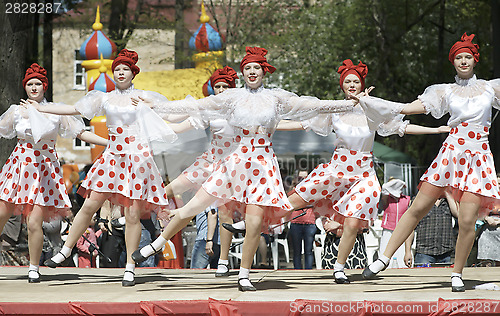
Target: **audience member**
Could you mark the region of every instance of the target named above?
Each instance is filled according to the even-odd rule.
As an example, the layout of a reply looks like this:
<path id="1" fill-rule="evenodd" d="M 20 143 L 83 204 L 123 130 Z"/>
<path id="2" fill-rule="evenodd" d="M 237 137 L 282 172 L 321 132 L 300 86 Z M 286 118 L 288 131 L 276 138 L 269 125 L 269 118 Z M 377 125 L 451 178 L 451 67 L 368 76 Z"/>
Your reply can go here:
<path id="1" fill-rule="evenodd" d="M 391 177 L 387 182 L 382 185 L 381 200 L 378 208 L 383 210 L 382 229 L 383 227 L 382 235 L 380 241 L 379 256 L 384 253 L 388 242 L 397 224 L 402 216 L 408 209 L 410 202 L 410 197 L 403 194 L 403 190 L 406 186 L 406 182 Z M 407 266 L 405 262 L 405 252 L 411 253 L 411 241 L 409 237 L 405 244 L 400 246 L 394 255 L 387 268 L 402 268 Z"/>
<path id="2" fill-rule="evenodd" d="M 191 258 L 191 269 L 205 269 L 209 264 L 209 267 L 216 270 L 220 254 L 220 247 L 219 228 L 217 208 L 213 207 L 209 207 L 204 211 L 197 215 L 195 220 L 196 222 L 197 236 L 193 248 Z"/>
<path id="3" fill-rule="evenodd" d="M 488 214 L 484 219 L 484 223 L 482 227 L 482 231 L 479 236 L 478 245 L 478 253 L 477 258 L 483 262 L 480 264 L 487 266 L 500 266 L 500 209 L 496 209 Z M 500 185 L 500 172 L 497 176 L 497 185 Z"/>

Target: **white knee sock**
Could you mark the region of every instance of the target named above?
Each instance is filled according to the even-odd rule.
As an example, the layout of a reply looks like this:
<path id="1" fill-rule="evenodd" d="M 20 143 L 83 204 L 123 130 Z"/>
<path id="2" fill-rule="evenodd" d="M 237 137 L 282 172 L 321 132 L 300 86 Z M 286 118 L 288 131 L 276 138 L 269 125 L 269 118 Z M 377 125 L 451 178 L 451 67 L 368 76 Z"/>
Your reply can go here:
<path id="1" fill-rule="evenodd" d="M 451 280 L 452 286 L 464 286 L 464 284 L 461 278 L 462 278 L 462 274 L 460 273 L 456 273 L 452 272 L 451 276 Z M 454 276 L 458 276 L 459 277 L 454 277 Z"/>
<path id="2" fill-rule="evenodd" d="M 38 265 L 34 265 L 30 263 L 29 267 L 28 276 L 31 278 L 38 278 L 39 276 L 39 267 Z"/>
<path id="3" fill-rule="evenodd" d="M 135 264 L 131 263 L 127 263 L 125 269 L 124 275 L 123 276 L 123 280 L 129 281 L 133 281 L 134 279 Z M 128 272 L 132 272 L 133 273 L 128 273 Z"/>
<path id="4" fill-rule="evenodd" d="M 224 260 L 220 259 L 218 261 L 217 273 L 224 273 L 228 271 L 229 269 L 227 265 L 228 265 L 228 260 Z"/>
<path id="5" fill-rule="evenodd" d="M 244 230 L 246 229 L 246 224 L 244 220 L 237 222 L 232 225 L 235 229 L 239 229 Z"/>
<path id="6" fill-rule="evenodd" d="M 380 260 L 377 260 L 372 263 L 369 267 L 369 268 L 372 272 L 377 273 L 384 269 L 384 264 L 386 265 L 388 264 L 390 259 L 384 255 L 382 254 L 379 258 Z M 382 262 L 380 262 L 381 259 Z"/>
<path id="7" fill-rule="evenodd" d="M 57 263 L 61 263 L 67 258 L 71 255 L 71 253 L 72 249 L 66 246 L 63 246 L 61 250 L 56 255 L 51 258 L 51 260 Z"/>
<path id="8" fill-rule="evenodd" d="M 347 279 L 347 277 L 344 272 L 344 270 L 345 264 L 341 264 L 336 261 L 334 265 L 334 276 L 338 279 L 340 278 Z"/>
<path id="9" fill-rule="evenodd" d="M 250 270 L 245 268 L 240 267 L 239 273 L 238 275 L 239 283 L 243 286 L 253 286 L 249 280 L 249 274 Z"/>
<path id="10" fill-rule="evenodd" d="M 140 253 L 145 257 L 147 257 L 151 255 L 155 252 L 161 249 L 167 242 L 167 240 L 160 235 L 155 241 L 153 241 L 152 245 L 154 249 L 154 251 L 151 246 L 148 245 L 144 247 L 140 250 Z"/>

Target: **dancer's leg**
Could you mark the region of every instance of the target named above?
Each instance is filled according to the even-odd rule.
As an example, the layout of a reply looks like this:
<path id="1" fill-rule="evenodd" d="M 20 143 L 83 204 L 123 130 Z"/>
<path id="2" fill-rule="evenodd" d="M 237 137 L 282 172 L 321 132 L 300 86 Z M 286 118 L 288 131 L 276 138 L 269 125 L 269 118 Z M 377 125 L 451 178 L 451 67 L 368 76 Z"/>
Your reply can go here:
<path id="1" fill-rule="evenodd" d="M 214 275 L 218 277 L 225 276 L 229 276 L 229 268 L 228 255 L 232 240 L 232 234 L 229 230 L 222 228 L 222 223 L 232 224 L 233 220 L 229 212 L 230 212 L 225 205 L 221 205 L 218 209 L 219 220 L 220 226 L 219 225 L 220 243 L 220 254 L 217 269 Z"/>
<path id="2" fill-rule="evenodd" d="M 43 209 L 38 205 L 34 205 L 33 209 L 27 219 L 28 240 L 28 244 L 30 259 L 30 264 L 34 266 L 38 266 L 39 264 L 41 254 L 43 245 L 43 232 L 42 228 L 43 216 Z"/>
<path id="3" fill-rule="evenodd" d="M 187 179 L 187 178 L 184 174 L 180 174 L 178 177 L 168 184 L 165 188 L 167 196 L 167 198 L 171 198 L 175 196 L 177 194 L 181 194 L 188 190 L 189 188 L 193 186 L 193 183 Z"/>
<path id="4" fill-rule="evenodd" d="M 481 198 L 476 194 L 465 192 L 460 201 L 458 218 L 459 232 L 456 244 L 456 248 L 454 266 L 452 273 L 452 291 L 457 292 L 466 291 L 462 280 L 462 272 L 473 245 L 475 236 L 475 223 L 478 217 L 478 211 L 480 207 Z"/>
<path id="5" fill-rule="evenodd" d="M 125 208 L 124 211 L 126 224 L 125 229 L 125 241 L 127 256 L 125 269 L 122 282 L 122 286 L 135 286 L 135 261 L 131 258 L 132 254 L 138 247 L 140 242 L 142 226 L 140 220 L 141 206 L 142 202 L 134 201 L 131 207 Z"/>
<path id="6" fill-rule="evenodd" d="M 45 265 L 55 268 L 67 258 L 70 256 L 72 249 L 88 227 L 93 216 L 105 201 L 105 195 L 99 193 L 91 192 L 89 198 L 87 198 L 75 217 L 66 240 L 62 249 L 51 258 L 45 261 Z"/>
<path id="7" fill-rule="evenodd" d="M 334 275 L 336 283 L 346 284 L 349 283 L 348 279 L 344 272 L 345 262 L 346 264 L 347 259 L 353 248 L 359 229 L 363 223 L 363 220 L 357 218 L 349 217 L 344 220 L 343 228 L 343 232 L 340 241 L 338 250 L 338 254 L 336 262 L 334 266 Z"/>
<path id="8" fill-rule="evenodd" d="M 240 290 L 245 291 L 249 290 L 254 291 L 255 289 L 249 279 L 249 273 L 258 245 L 259 245 L 261 228 L 264 212 L 263 208 L 257 205 L 248 205 L 246 208 L 246 214 L 245 218 L 246 222 L 246 233 L 243 245 L 243 250 L 242 257 L 238 279 L 238 285 Z"/>
<path id="9" fill-rule="evenodd" d="M 133 253 L 132 257 L 135 262 L 142 262 L 148 257 L 161 249 L 166 242 L 174 236 L 174 235 L 188 224 L 194 216 L 204 210 L 214 202 L 217 199 L 201 188 L 192 199 L 185 205 L 177 210 L 176 215 L 172 217 L 172 218 L 161 234 L 152 244 L 148 245 Z"/>
<path id="10" fill-rule="evenodd" d="M 290 202 L 293 209 L 294 210 L 302 208 L 308 205 L 309 203 L 307 202 L 294 191 L 288 198 Z"/>
<path id="11" fill-rule="evenodd" d="M 0 200 L 0 232 L 2 231 L 5 225 L 9 219 L 12 215 L 15 207 L 15 204 L 6 202 L 2 200 Z"/>
<path id="12" fill-rule="evenodd" d="M 445 189 L 444 187 L 435 186 L 426 182 L 423 182 L 421 187 L 409 209 L 405 212 L 396 226 L 388 243 L 383 255 L 377 260 L 368 266 L 363 273 L 364 278 L 371 278 L 383 269 L 388 264 L 389 260 L 397 250 L 414 230 L 419 221 L 428 213 L 437 199 L 441 196 Z"/>

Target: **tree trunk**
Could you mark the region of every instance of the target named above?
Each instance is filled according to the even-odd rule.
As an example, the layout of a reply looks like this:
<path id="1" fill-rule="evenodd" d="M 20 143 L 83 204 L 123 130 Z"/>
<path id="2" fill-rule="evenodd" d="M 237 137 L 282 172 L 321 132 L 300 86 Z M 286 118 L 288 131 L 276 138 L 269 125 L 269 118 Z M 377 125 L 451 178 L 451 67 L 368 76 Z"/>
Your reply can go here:
<path id="1" fill-rule="evenodd" d="M 24 90 L 21 83 L 26 69 L 32 61 L 36 61 L 36 51 L 33 50 L 33 31 L 34 24 L 33 15 L 25 14 L 6 13 L 6 3 L 2 1 L 0 4 L 0 31 L 2 35 L 2 45 L 0 45 L 0 112 L 5 112 L 11 104 L 19 104 L 19 100 L 26 97 Z M 17 140 L 0 138 L 0 163 L 3 164 L 10 154 Z"/>
<path id="2" fill-rule="evenodd" d="M 492 40 L 493 52 L 492 56 L 493 70 L 493 78 L 500 78 L 500 0 L 491 0 L 491 14 L 492 36 Z M 493 116 L 498 115 L 492 125 L 489 138 L 492 153 L 494 153 L 495 164 L 497 172 L 500 172 L 499 168 L 500 168 L 500 122 L 500 116 L 499 111 L 493 111 Z"/>
<path id="3" fill-rule="evenodd" d="M 52 63 L 53 57 L 52 27 L 52 23 L 53 13 L 45 13 L 43 21 L 43 66 L 47 71 L 47 76 L 49 81 L 49 85 L 47 90 L 45 93 L 45 98 L 49 101 L 53 101 L 53 67 Z"/>

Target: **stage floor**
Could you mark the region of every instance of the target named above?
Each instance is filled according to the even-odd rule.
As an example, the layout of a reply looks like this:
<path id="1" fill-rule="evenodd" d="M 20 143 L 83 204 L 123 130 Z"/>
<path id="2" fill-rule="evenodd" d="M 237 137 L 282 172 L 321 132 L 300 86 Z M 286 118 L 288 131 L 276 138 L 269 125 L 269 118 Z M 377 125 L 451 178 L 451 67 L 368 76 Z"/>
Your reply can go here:
<path id="1" fill-rule="evenodd" d="M 346 270 L 352 283 L 348 285 L 338 285 L 334 283 L 331 270 L 252 270 L 251 279 L 257 288 L 257 292 L 239 292 L 237 288 L 237 271 L 233 271 L 229 278 L 214 278 L 214 270 L 205 270 L 140 268 L 136 270 L 136 287 L 121 287 L 123 269 L 41 268 L 42 282 L 38 284 L 28 284 L 27 279 L 27 267 L 0 267 L 0 302 L 128 302 L 178 300 L 206 300 L 210 298 L 218 300 L 253 301 L 292 301 L 297 299 L 339 301 L 436 301 L 440 298 L 447 299 L 477 299 L 500 300 L 500 291 L 474 290 L 473 286 L 491 282 L 500 285 L 500 267 L 490 268 L 466 268 L 464 272 L 464 280 L 467 289 L 465 293 L 452 293 L 450 289 L 450 280 L 451 268 L 432 268 L 392 269 L 382 272 L 378 280 L 362 280 L 361 270 Z"/>

